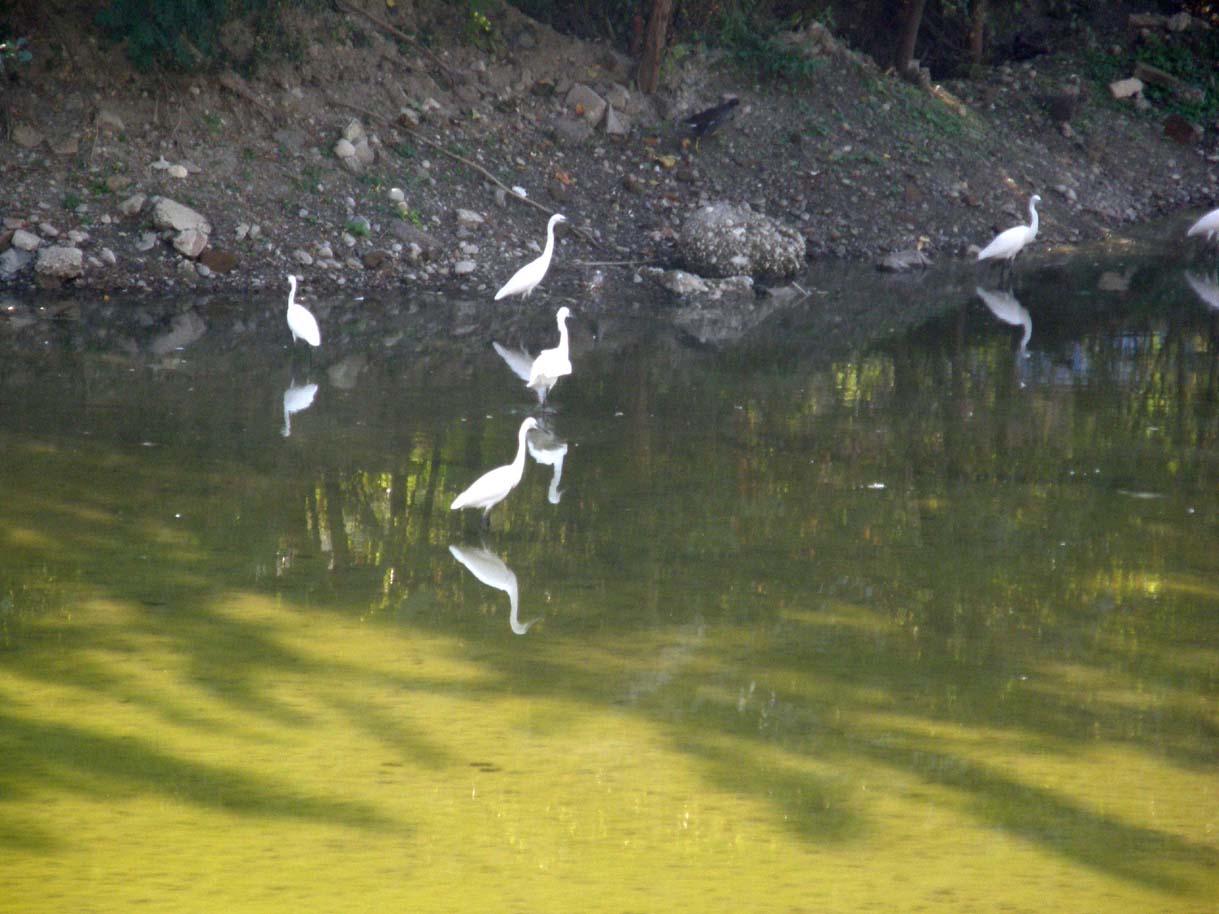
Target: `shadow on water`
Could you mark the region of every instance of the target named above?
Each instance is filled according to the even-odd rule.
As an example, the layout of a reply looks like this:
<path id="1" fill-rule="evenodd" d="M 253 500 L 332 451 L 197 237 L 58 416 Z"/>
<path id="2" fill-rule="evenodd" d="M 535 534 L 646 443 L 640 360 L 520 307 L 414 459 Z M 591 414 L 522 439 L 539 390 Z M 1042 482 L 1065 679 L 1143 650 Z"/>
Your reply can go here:
<path id="1" fill-rule="evenodd" d="M 83 328 L 30 308 L 0 341 L 5 571 L 0 668 L 19 681 L 105 692 L 168 722 L 198 728 L 310 727 L 310 717 L 268 685 L 285 678 L 364 681 L 378 691 L 563 700 L 565 706 L 617 710 L 654 723 L 715 788 L 757 798 L 806 843 L 859 840 L 876 826 L 856 799 L 851 772 L 863 763 L 891 772 L 920 796 L 1074 863 L 1165 892 L 1199 892 L 1219 865 L 1215 847 L 1100 811 L 1068 790 L 1039 785 L 1018 759 L 1123 747 L 1208 776 L 1219 740 L 1213 716 L 1219 525 L 1219 318 L 1179 272 L 1141 263 L 1085 261 L 1025 271 L 999 306 L 977 293 L 977 273 L 935 273 L 911 279 L 833 273 L 808 301 L 769 303 L 739 336 L 715 338 L 639 317 L 599 314 L 596 338 L 573 324 L 575 375 L 556 386 L 554 431 L 566 443 L 563 499 L 548 497 L 549 470 L 531 465 L 521 491 L 495 510 L 487 551 L 519 581 L 519 594 L 467 573 L 448 547 L 475 549 L 472 519 L 448 512 L 453 495 L 510 450 L 516 424 L 534 406 L 489 346 L 550 339 L 553 313 L 524 305 L 486 319 L 466 303 L 428 300 L 391 322 L 379 311 L 339 328 L 309 367 L 287 360 L 281 314 L 218 303 Z M 162 748 L 149 739 L 48 722 L 15 711 L 0 718 L 0 805 L 28 793 L 35 781 L 102 797 L 114 790 L 172 791 L 178 800 L 246 815 L 333 822 L 371 831 L 404 827 L 375 809 Z M 239 591 L 274 597 L 302 612 L 360 617 L 392 638 L 414 631 L 455 638 L 482 669 L 477 684 L 367 668 L 341 651 L 301 651 L 272 623 L 231 610 L 227 601 Z M 442 771 L 468 760 L 388 713 L 334 693 L 323 700 L 393 756 Z M 168 646 L 194 690 L 245 715 L 228 721 L 135 686 L 115 661 L 150 640 Z M 118 602 L 123 624 L 60 624 L 74 599 Z M 49 828 L 9 823 L 0 844 L 49 852 L 56 842 Z M 530 632 L 508 627 L 502 590 L 526 619 L 542 619 Z M 285 390 L 319 384 L 290 420 Z"/>

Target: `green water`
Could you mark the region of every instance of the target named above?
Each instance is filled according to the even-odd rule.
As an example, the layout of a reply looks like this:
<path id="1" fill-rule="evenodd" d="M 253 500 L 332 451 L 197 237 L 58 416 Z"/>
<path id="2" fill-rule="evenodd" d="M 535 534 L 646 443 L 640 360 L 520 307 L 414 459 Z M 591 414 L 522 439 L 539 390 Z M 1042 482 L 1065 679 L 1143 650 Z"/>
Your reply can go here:
<path id="1" fill-rule="evenodd" d="M 842 275 L 799 303 L 762 304 L 747 332 L 702 345 L 684 331 L 599 304 L 573 325 L 575 373 L 556 386 L 548 427 L 566 446 L 560 483 L 535 460 L 485 532 L 447 506 L 480 472 L 511 459 L 518 424 L 537 404 L 490 348 L 490 341 L 552 345 L 554 301 L 536 297 L 512 311 L 466 302 L 318 302 L 325 343 L 313 357 L 288 354 L 279 300 L 138 306 L 117 302 L 9 308 L 0 335 L 0 911 L 990 912 L 1219 912 L 1219 321 L 1175 270 L 1140 265 L 1123 294 L 1099 291 L 1099 266 L 1027 273 L 1016 290 L 1034 325 L 1024 356 L 1020 328 L 995 319 L 973 290 L 973 276 L 905 281 Z M 285 434 L 284 389 L 310 380 L 319 388 Z M 880 335 L 834 315 L 849 295 L 864 313 L 876 302 Z M 488 586 L 455 558 L 479 554 L 500 586 Z"/>

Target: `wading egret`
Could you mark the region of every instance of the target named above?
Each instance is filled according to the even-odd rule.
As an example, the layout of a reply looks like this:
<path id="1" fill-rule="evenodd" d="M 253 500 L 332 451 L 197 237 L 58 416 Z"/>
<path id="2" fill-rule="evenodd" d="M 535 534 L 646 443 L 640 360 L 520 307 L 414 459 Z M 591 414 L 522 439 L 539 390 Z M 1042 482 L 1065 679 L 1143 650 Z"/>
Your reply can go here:
<path id="1" fill-rule="evenodd" d="M 493 588 L 501 590 L 508 594 L 510 602 L 510 627 L 514 634 L 524 635 L 538 618 L 522 624 L 519 620 L 519 593 L 517 577 L 513 571 L 497 556 L 484 547 L 450 545 L 450 553 L 481 582 Z"/>
<path id="2" fill-rule="evenodd" d="M 298 386 L 294 384 L 285 390 L 283 394 L 283 413 L 284 423 L 281 433 L 284 437 L 290 436 L 291 432 L 290 416 L 309 408 L 313 402 L 319 386 L 315 382 L 304 385 Z"/>
<path id="3" fill-rule="evenodd" d="M 1039 222 L 1036 205 L 1042 201 L 1039 195 L 1035 194 L 1029 200 L 1030 224 L 1012 227 L 1000 233 L 984 248 L 979 253 L 977 257 L 979 261 L 990 259 L 1003 260 L 1010 266 L 1021 250 L 1035 239 L 1038 231 Z"/>
<path id="4" fill-rule="evenodd" d="M 522 381 L 528 383 L 535 357 L 525 348 L 511 349 L 493 341 L 493 348 L 508 366 Z"/>
<path id="5" fill-rule="evenodd" d="M 1204 235 L 1208 241 L 1213 241 L 1219 233 L 1219 209 L 1214 209 L 1203 216 L 1187 231 L 1187 236 Z"/>
<path id="6" fill-rule="evenodd" d="M 1010 325 L 1023 327 L 1024 332 L 1019 344 L 1019 354 L 1027 358 L 1027 345 L 1032 335 L 1032 319 L 1030 314 L 1012 293 L 1000 290 L 987 290 L 977 286 L 975 291 L 994 315 L 1000 320 Z"/>
<path id="7" fill-rule="evenodd" d="M 552 258 L 554 246 L 554 230 L 558 223 L 567 221 L 565 216 L 557 213 L 550 217 L 547 227 L 547 238 L 543 252 L 538 258 L 520 268 L 504 286 L 496 293 L 494 300 L 499 300 L 511 295 L 520 294 L 526 298 L 541 281 L 547 272 Z"/>
<path id="8" fill-rule="evenodd" d="M 451 506 L 451 510 L 458 510 L 466 508 L 483 508 L 483 525 L 489 525 L 489 510 L 504 499 L 520 482 L 524 471 L 526 448 L 526 438 L 530 430 L 537 427 L 538 423 L 534 417 L 527 417 L 522 423 L 518 431 L 518 448 L 512 463 L 489 471 L 478 479 L 455 499 Z"/>
<path id="9" fill-rule="evenodd" d="M 297 276 L 289 274 L 290 291 L 287 309 L 287 322 L 293 337 L 294 344 L 298 339 L 303 339 L 311 346 L 316 347 L 320 345 L 320 331 L 316 320 L 309 310 L 295 301 L 297 286 Z"/>
<path id="10" fill-rule="evenodd" d="M 570 314 L 569 307 L 563 306 L 558 309 L 556 316 L 560 337 L 558 346 L 542 351 L 532 363 L 527 386 L 538 394 L 540 402 L 544 406 L 548 393 L 560 377 L 571 374 L 572 368 L 569 356 L 569 339 L 566 321 Z"/>

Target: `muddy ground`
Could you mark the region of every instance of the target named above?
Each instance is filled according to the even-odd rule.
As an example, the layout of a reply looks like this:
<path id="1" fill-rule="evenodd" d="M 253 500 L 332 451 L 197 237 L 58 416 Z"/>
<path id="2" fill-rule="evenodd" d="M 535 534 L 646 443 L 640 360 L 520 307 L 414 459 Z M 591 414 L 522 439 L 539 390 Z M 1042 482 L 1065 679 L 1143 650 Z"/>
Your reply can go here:
<path id="1" fill-rule="evenodd" d="M 488 11 L 492 32 L 473 30 L 453 5 L 368 3 L 383 25 L 355 12 L 321 11 L 295 15 L 270 32 L 232 26 L 223 36 L 228 55 L 242 65 L 207 75 L 141 74 L 79 23 L 57 20 L 29 38 L 36 57 L 0 90 L 9 117 L 0 151 L 2 248 L 17 228 L 84 250 L 83 274 L 68 287 L 111 294 L 276 289 L 294 271 L 310 291 L 455 289 L 485 300 L 543 243 L 548 212 L 563 211 L 575 229 L 562 232 L 548 286 L 562 293 L 612 295 L 635 281 L 641 263 L 673 264 L 675 234 L 691 208 L 717 199 L 745 203 L 801 230 L 813 270 L 829 259 L 872 261 L 887 252 L 919 245 L 936 260 L 959 257 L 1025 216 L 1029 194 L 1041 193 L 1041 248 L 1099 239 L 1168 212 L 1187 216 L 1219 198 L 1219 168 L 1203 142 L 1166 136 L 1164 111 L 1111 98 L 1106 87 L 1091 81 L 1076 48 L 986 70 L 976 79 L 916 88 L 814 27 L 792 37 L 793 47 L 817 62 L 805 80 L 764 83 L 713 51 L 672 52 L 660 92 L 647 98 L 632 88 L 633 62 L 607 46 L 565 37 L 503 5 Z M 137 195 L 169 197 L 202 213 L 212 228 L 204 253 L 186 258 L 155 230 Z M 678 121 L 730 94 L 741 98 L 733 121 L 695 144 Z M 567 101 L 573 85 L 586 84 L 614 106 L 619 136 Z M 356 120 L 376 160 L 353 171 L 336 155 L 336 144 Z M 36 286 L 32 263 L 0 284 L 19 292 Z M 431 49 L 402 39 L 385 26 L 434 37 Z"/>

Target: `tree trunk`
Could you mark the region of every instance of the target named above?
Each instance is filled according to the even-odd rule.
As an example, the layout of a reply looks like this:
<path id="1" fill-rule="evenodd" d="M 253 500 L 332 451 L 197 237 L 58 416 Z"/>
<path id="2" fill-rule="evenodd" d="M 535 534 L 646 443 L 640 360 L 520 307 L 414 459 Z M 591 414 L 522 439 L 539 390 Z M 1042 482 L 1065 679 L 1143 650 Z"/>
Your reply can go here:
<path id="1" fill-rule="evenodd" d="M 660 69 L 667 36 L 667 32 L 673 9 L 673 0 L 654 0 L 647 27 L 642 54 L 637 77 L 638 88 L 647 95 L 655 92 L 659 83 Z"/>
<path id="2" fill-rule="evenodd" d="M 984 30 L 988 7 L 988 0 L 973 0 L 971 15 L 971 26 L 969 36 L 969 51 L 971 64 L 976 67 L 982 63 Z"/>
<path id="3" fill-rule="evenodd" d="M 908 0 L 905 21 L 895 61 L 895 66 L 899 75 L 909 77 L 914 55 L 918 33 L 924 11 L 926 0 Z"/>

